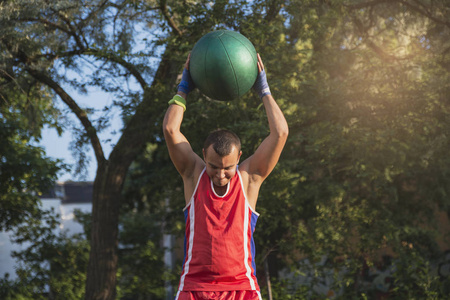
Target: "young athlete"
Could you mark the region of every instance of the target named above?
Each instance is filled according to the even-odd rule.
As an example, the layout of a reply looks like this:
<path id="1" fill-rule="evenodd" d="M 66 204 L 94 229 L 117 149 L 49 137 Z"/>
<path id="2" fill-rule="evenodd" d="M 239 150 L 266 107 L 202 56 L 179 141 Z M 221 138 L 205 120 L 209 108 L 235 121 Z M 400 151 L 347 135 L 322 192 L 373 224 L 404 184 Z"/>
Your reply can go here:
<path id="1" fill-rule="evenodd" d="M 256 278 L 254 232 L 258 214 L 255 209 L 260 187 L 277 163 L 288 136 L 288 126 L 283 114 L 271 94 L 262 61 L 258 53 L 258 75 L 254 88 L 262 99 L 267 115 L 270 132 L 252 156 L 239 164 L 242 152 L 239 137 L 229 130 L 214 130 L 206 139 L 203 150 L 203 160 L 194 152 L 186 138 L 180 131 L 188 93 L 195 88 L 189 74 L 189 56 L 187 60 L 177 94 L 170 102 L 163 124 L 164 135 L 171 159 L 183 180 L 186 205 L 184 212 L 186 222 L 185 243 L 185 256 L 178 291 L 175 299 L 180 300 L 214 299 L 227 300 L 246 300 L 261 299 L 260 290 Z"/>

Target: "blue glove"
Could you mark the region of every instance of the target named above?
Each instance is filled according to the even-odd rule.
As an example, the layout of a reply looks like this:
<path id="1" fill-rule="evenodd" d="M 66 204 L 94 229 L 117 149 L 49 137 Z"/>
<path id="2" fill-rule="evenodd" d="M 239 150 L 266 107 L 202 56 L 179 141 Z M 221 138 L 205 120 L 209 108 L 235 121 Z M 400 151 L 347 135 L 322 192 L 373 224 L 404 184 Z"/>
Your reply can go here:
<path id="1" fill-rule="evenodd" d="M 262 98 L 267 95 L 270 95 L 271 93 L 267 80 L 267 76 L 266 75 L 265 70 L 261 70 L 263 71 L 259 72 L 253 87 L 254 90 L 259 94 L 260 98 Z"/>
<path id="2" fill-rule="evenodd" d="M 178 91 L 184 92 L 185 94 L 189 94 L 194 88 L 195 90 L 195 85 L 190 75 L 190 71 L 185 68 L 183 71 L 181 81 L 179 85 L 178 86 Z"/>

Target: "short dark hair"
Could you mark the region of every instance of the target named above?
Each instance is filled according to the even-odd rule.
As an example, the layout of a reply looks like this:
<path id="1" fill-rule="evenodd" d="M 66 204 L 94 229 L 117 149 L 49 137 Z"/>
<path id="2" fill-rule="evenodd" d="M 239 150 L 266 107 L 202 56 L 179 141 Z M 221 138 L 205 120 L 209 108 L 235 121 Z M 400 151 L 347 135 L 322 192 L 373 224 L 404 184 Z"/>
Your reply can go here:
<path id="1" fill-rule="evenodd" d="M 229 130 L 223 129 L 219 129 L 210 133 L 206 139 L 204 144 L 204 148 L 205 152 L 212 144 L 214 150 L 219 156 L 223 157 L 230 154 L 234 145 L 240 153 L 241 149 L 241 143 L 239 137 L 233 132 Z"/>

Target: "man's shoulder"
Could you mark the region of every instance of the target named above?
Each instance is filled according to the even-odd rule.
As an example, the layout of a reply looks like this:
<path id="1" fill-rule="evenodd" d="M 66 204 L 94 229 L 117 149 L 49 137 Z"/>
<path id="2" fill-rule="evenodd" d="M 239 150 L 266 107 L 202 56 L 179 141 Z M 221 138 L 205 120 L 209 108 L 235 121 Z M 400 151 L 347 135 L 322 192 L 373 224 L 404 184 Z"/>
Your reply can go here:
<path id="1" fill-rule="evenodd" d="M 204 161 L 200 159 L 201 160 L 197 160 L 194 167 L 192 172 L 188 178 L 185 178 L 185 182 L 190 182 L 195 188 L 195 186 L 200 179 L 200 176 L 205 169 L 205 165 Z"/>
<path id="2" fill-rule="evenodd" d="M 258 174 L 254 172 L 252 174 L 251 169 L 252 157 L 250 157 L 245 160 L 239 165 L 239 171 L 243 180 L 244 184 L 255 184 L 260 185 L 262 182 L 262 178 Z"/>

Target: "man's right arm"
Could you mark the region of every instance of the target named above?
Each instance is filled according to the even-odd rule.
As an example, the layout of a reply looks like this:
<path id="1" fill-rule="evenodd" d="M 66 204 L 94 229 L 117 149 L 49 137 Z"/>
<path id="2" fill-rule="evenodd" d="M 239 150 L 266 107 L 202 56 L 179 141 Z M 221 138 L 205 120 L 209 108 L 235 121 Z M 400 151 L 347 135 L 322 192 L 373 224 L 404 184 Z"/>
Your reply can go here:
<path id="1" fill-rule="evenodd" d="M 168 103 L 171 103 L 165 115 L 163 123 L 163 131 L 170 157 L 175 167 L 182 177 L 184 182 L 184 188 L 186 201 L 188 202 L 195 186 L 195 182 L 201 171 L 204 166 L 203 160 L 193 151 L 191 146 L 186 137 L 182 134 L 180 129 L 186 107 L 186 99 L 189 92 L 193 90 L 195 86 L 190 76 L 189 69 L 189 64 L 190 56 L 187 57 L 181 81 L 178 87 L 177 95 Z"/>
<path id="2" fill-rule="evenodd" d="M 163 131 L 170 157 L 177 170 L 184 179 L 193 175 L 198 157 L 192 149 L 186 137 L 182 134 L 180 129 L 184 113 L 184 108 L 176 104 L 171 104 L 167 110 L 163 123 Z M 187 94 L 181 92 L 176 93 L 185 99 Z"/>

